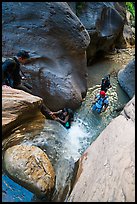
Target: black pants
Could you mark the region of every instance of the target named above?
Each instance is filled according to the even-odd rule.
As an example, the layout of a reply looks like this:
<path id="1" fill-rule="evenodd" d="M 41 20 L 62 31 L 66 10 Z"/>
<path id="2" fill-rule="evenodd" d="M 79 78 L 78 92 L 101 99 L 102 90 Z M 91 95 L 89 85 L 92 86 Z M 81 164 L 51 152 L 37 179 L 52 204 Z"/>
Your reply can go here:
<path id="1" fill-rule="evenodd" d="M 15 90 L 16 89 L 22 90 L 28 93 L 32 94 L 32 91 L 28 88 L 26 87 L 28 86 L 24 86 L 26 85 L 21 83 L 19 84 L 14 86 Z"/>

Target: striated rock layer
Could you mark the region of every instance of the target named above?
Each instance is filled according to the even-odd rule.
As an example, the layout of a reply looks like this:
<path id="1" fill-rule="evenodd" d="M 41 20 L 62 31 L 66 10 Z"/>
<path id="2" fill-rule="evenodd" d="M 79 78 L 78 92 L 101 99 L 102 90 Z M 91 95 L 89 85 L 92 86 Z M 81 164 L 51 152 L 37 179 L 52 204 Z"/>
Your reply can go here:
<path id="1" fill-rule="evenodd" d="M 2 86 L 2 132 L 3 136 L 14 128 L 21 124 L 22 124 L 23 121 L 35 116 L 38 114 L 40 114 L 40 106 L 43 102 L 44 101 L 40 98 L 36 96 L 34 96 L 21 90 L 13 89 L 7 86 Z"/>

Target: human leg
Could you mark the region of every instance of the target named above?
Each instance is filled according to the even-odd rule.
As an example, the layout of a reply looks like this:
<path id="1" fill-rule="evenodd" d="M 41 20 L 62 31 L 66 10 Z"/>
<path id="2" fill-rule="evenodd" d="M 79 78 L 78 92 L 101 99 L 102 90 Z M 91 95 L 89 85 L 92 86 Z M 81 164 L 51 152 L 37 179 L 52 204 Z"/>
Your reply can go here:
<path id="1" fill-rule="evenodd" d="M 97 107 L 95 103 L 92 107 L 92 109 L 93 111 L 97 109 Z"/>
<path id="2" fill-rule="evenodd" d="M 22 84 L 18 84 L 20 85 L 14 86 L 15 89 L 19 89 L 29 93 L 32 94 L 32 91 L 26 87 Z"/>
<path id="3" fill-rule="evenodd" d="M 97 111 L 100 115 L 101 111 L 101 108 L 97 108 Z"/>
<path id="4" fill-rule="evenodd" d="M 25 82 L 22 83 L 22 84 L 29 89 L 32 89 L 32 86 L 29 84 Z"/>

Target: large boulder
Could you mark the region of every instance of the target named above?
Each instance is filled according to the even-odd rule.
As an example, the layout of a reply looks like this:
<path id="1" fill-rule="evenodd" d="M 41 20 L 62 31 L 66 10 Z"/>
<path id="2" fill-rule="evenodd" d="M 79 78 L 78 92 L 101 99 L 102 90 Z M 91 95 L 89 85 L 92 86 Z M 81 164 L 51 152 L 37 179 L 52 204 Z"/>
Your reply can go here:
<path id="1" fill-rule="evenodd" d="M 125 24 L 124 26 L 123 33 L 123 37 L 125 40 L 125 42 L 127 46 L 125 47 L 131 47 L 135 45 L 135 35 L 132 29 L 129 25 Z"/>
<path id="2" fill-rule="evenodd" d="M 46 153 L 39 148 L 35 146 L 17 145 L 16 145 L 7 149 L 5 152 L 3 162 L 4 160 L 4 167 L 9 176 L 16 182 L 20 184 L 41 198 L 44 197 L 49 197 L 49 199 L 52 193 L 55 183 L 55 173 L 52 165 Z"/>
<path id="3" fill-rule="evenodd" d="M 85 28 L 78 18 L 72 11 L 67 3 L 63 2 L 2 2 L 2 33 L 3 31 L 2 40 L 2 55 L 8 57 L 14 55 L 21 49 L 28 50 L 33 58 L 26 68 L 25 72 L 29 79 L 29 83 L 31 83 L 33 87 L 33 93 L 43 98 L 46 105 L 53 110 L 57 110 L 65 107 L 69 107 L 73 109 L 78 108 L 81 104 L 82 98 L 85 97 L 87 89 L 87 78 L 86 55 L 85 51 L 90 41 L 89 35 Z"/>
<path id="4" fill-rule="evenodd" d="M 132 98 L 135 93 L 135 59 L 132 59 L 125 68 L 120 70 L 118 73 L 118 81 L 123 90 L 127 93 L 130 98 Z"/>
<path id="5" fill-rule="evenodd" d="M 123 28 L 125 23 L 126 15 L 125 5 L 124 2 L 79 2 L 77 6 L 77 14 L 79 18 L 89 33 L 91 39 L 87 50 L 87 54 L 88 64 L 90 64 L 94 58 L 96 54 L 100 52 L 103 53 L 108 51 L 114 47 L 116 46 L 119 48 L 125 48 L 126 45 L 124 39 L 122 38 L 123 36 Z"/>
<path id="6" fill-rule="evenodd" d="M 124 45 L 125 43 L 125 47 L 131 47 L 135 45 L 135 26 L 132 25 L 132 16 L 130 12 L 126 10 L 126 15 L 125 24 L 123 30 L 123 34 L 121 35 L 121 39 L 123 42 Z"/>
<path id="7" fill-rule="evenodd" d="M 40 98 L 36 96 L 34 96 L 21 90 L 13 89 L 7 86 L 2 86 L 2 132 L 3 136 L 8 133 L 14 128 L 15 128 L 19 125 L 22 124 L 23 121 L 31 118 L 36 116 L 37 115 L 41 114 L 42 117 L 42 115 L 40 112 L 40 107 L 43 102 L 44 101 Z"/>
<path id="8" fill-rule="evenodd" d="M 127 104 L 124 109 L 118 117 L 111 121 L 111 122 L 98 137 L 84 153 L 79 161 L 79 166 L 75 183 L 74 187 L 69 197 L 67 202 L 135 202 L 135 96 Z"/>

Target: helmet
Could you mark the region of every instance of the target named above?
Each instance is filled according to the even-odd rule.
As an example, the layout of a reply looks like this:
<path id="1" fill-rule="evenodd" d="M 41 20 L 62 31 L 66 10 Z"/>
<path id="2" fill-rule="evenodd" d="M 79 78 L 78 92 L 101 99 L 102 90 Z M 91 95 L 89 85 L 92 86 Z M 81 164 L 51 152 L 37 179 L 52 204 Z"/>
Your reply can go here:
<path id="1" fill-rule="evenodd" d="M 106 94 L 105 91 L 100 91 L 100 95 L 103 96 L 107 95 Z"/>

